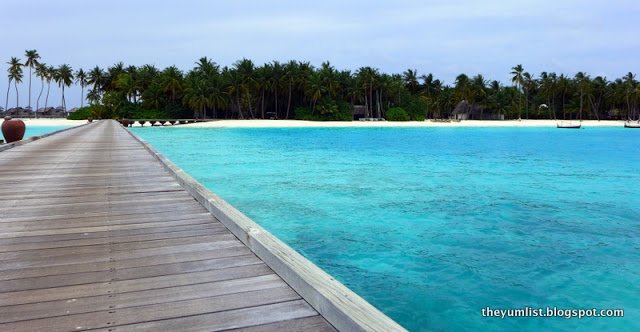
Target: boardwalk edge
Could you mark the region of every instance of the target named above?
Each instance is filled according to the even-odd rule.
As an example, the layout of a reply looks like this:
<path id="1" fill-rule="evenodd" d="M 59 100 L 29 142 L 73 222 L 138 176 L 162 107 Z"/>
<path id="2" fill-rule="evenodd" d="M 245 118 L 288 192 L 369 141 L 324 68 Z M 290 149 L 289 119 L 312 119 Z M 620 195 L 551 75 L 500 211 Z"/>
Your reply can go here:
<path id="1" fill-rule="evenodd" d="M 248 217 L 215 194 L 210 191 L 156 150 L 148 143 L 130 131 L 122 128 L 128 132 L 148 150 L 174 177 L 187 191 L 238 238 L 283 279 L 325 318 L 330 323 L 340 331 L 407 331 L 405 329 L 365 300 L 293 249 L 260 226 Z"/>

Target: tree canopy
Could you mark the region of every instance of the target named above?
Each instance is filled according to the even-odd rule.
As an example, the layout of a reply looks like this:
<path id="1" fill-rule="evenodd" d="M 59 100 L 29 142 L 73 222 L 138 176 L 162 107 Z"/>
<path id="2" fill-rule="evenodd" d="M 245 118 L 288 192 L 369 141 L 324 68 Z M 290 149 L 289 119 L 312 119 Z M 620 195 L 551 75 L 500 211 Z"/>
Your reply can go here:
<path id="1" fill-rule="evenodd" d="M 194 67 L 186 72 L 174 66 L 160 69 L 152 65 L 134 66 L 119 62 L 107 68 L 95 67 L 87 71 L 80 69 L 75 72 L 75 83 L 82 87 L 82 104 L 85 94 L 90 105 L 100 106 L 107 116 L 132 118 L 153 116 L 171 118 L 266 118 L 327 120 L 350 119 L 353 105 L 361 105 L 365 111 L 364 117 L 383 117 L 393 108 L 394 117 L 403 113 L 394 108 L 401 108 L 413 120 L 448 117 L 460 102 L 464 101 L 473 108 L 510 118 L 569 118 L 616 119 L 639 118 L 638 106 L 640 99 L 640 86 L 633 72 L 613 81 L 601 76 L 592 77 L 581 71 L 572 76 L 545 72 L 535 75 L 528 73 L 521 64 L 511 67 L 511 84 L 504 85 L 497 81 L 487 79 L 481 75 L 469 76 L 463 73 L 457 76 L 453 85 L 447 85 L 430 74 L 421 74 L 415 69 L 409 69 L 399 74 L 388 74 L 367 65 L 354 71 L 337 69 L 326 61 L 317 68 L 306 62 L 292 60 L 284 63 L 274 61 L 258 66 L 252 60 L 244 58 L 229 66 L 220 66 L 208 57 L 203 57 L 194 62 Z M 59 84 L 64 99 L 64 88 L 74 83 L 74 73 L 69 65 L 51 67 L 37 61 L 33 51 L 28 51 L 26 66 L 34 66 L 43 83 L 53 80 Z M 15 57 L 9 63 L 9 81 L 16 85 L 22 81 L 22 63 Z"/>

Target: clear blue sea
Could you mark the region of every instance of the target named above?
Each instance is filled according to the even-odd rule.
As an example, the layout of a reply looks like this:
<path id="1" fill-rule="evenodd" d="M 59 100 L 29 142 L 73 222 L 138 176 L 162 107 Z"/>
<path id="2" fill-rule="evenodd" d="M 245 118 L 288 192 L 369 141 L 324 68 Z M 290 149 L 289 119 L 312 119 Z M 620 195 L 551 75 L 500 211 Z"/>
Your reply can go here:
<path id="1" fill-rule="evenodd" d="M 60 130 L 71 127 L 72 126 L 31 126 L 27 124 L 24 139 L 26 139 L 33 136 L 39 136 L 52 132 Z"/>
<path id="2" fill-rule="evenodd" d="M 562 130 L 554 128 L 359 128 L 233 129 L 164 127 L 131 129 L 191 175 L 411 331 L 435 330 L 458 331 L 472 330 L 567 331 L 582 330 L 640 330 L 640 130 L 617 128 L 589 128 L 578 130 Z M 481 308 L 553 307 L 566 308 L 625 308 L 625 318 L 482 318 Z"/>
<path id="3" fill-rule="evenodd" d="M 26 139 L 33 136 L 39 136 L 52 132 L 60 130 L 71 127 L 72 126 L 36 126 L 30 125 L 26 122 L 26 128 L 25 133 L 23 139 Z M 4 140 L 6 142 L 5 138 L 3 137 L 1 133 L 0 134 L 0 139 Z"/>

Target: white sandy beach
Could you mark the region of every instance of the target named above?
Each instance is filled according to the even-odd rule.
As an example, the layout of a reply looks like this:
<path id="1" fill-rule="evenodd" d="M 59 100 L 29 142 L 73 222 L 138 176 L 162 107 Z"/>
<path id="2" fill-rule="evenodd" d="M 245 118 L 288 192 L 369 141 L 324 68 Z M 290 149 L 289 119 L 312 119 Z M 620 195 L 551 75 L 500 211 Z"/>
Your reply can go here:
<path id="1" fill-rule="evenodd" d="M 37 118 L 39 119 L 31 118 L 18 118 L 23 121 L 27 127 L 30 126 L 75 126 L 87 123 L 87 120 L 69 120 L 62 118 Z"/>
<path id="2" fill-rule="evenodd" d="M 181 125 L 182 127 L 201 128 L 270 128 L 321 127 L 554 127 L 561 121 L 549 120 L 515 120 L 493 121 L 465 120 L 458 122 L 433 122 L 428 120 L 421 122 L 412 121 L 408 122 L 374 121 L 324 122 L 293 120 L 216 120 L 212 121 Z M 74 126 L 84 124 L 87 120 L 48 119 L 22 119 L 27 126 Z M 582 120 L 582 127 L 623 127 L 625 122 L 604 120 L 600 121 L 594 120 Z M 578 123 L 578 121 L 569 121 L 572 123 Z M 149 127 L 148 122 L 144 127 Z M 140 126 L 136 122 L 135 127 Z"/>

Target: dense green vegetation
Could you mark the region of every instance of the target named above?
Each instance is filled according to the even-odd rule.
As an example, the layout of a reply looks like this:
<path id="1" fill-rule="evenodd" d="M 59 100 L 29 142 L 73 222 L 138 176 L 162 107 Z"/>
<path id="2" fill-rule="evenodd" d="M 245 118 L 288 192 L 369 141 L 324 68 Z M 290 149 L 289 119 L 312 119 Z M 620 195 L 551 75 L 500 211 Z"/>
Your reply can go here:
<path id="1" fill-rule="evenodd" d="M 427 118 L 447 118 L 461 101 L 467 101 L 471 108 L 487 113 L 502 115 L 506 118 L 576 118 L 580 113 L 584 119 L 636 119 L 639 115 L 640 87 L 633 72 L 612 81 L 600 76 L 592 77 L 581 71 L 572 77 L 562 74 L 542 72 L 536 77 L 525 71 L 521 64 L 511 68 L 512 84 L 507 86 L 495 80 L 489 81 L 481 75 L 470 76 L 459 74 L 451 87 L 430 75 L 418 75 L 418 71 L 410 69 L 400 74 L 387 74 L 371 67 L 362 67 L 355 71 L 337 70 L 327 61 L 317 68 L 307 62 L 293 61 L 282 63 L 275 61 L 257 67 L 249 58 L 240 60 L 230 67 L 221 67 L 206 57 L 199 59 L 193 68 L 186 73 L 174 66 L 160 69 L 152 65 L 128 66 L 121 62 L 105 69 L 96 66 L 87 72 L 81 69 L 75 72 L 66 64 L 55 67 L 39 62 L 39 56 L 35 50 L 28 50 L 24 64 L 17 58 L 10 59 L 8 72 L 9 84 L 5 106 L 9 104 L 9 90 L 12 82 L 18 95 L 17 85 L 23 80 L 22 67 L 29 67 L 29 105 L 31 105 L 31 70 L 35 67 L 35 75 L 42 81 L 37 101 L 38 108 L 46 84 L 45 108 L 47 105 L 51 82 L 56 82 L 61 90 L 65 108 L 64 89 L 74 82 L 83 89 L 81 104 L 84 103 L 84 89 L 88 88 L 86 98 L 91 106 L 89 110 L 94 117 L 163 118 L 266 118 L 320 120 L 351 120 L 353 105 L 364 105 L 365 117 L 382 117 L 393 119 L 423 120 Z"/>

